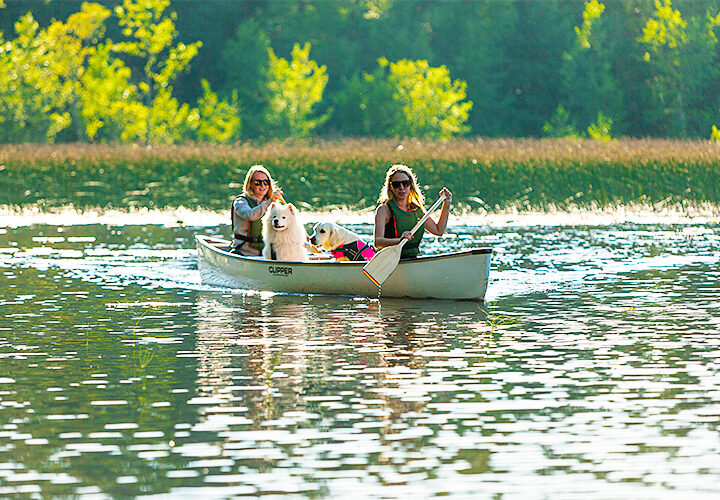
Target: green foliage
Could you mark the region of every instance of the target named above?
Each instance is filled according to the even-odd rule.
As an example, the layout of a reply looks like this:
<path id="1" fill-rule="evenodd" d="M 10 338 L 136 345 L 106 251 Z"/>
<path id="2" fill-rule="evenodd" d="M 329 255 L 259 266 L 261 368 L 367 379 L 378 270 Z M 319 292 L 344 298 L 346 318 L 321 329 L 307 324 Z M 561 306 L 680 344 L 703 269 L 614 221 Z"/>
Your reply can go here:
<path id="1" fill-rule="evenodd" d="M 447 139 L 466 132 L 470 129 L 464 125 L 468 118 L 468 114 L 473 104 L 468 101 L 462 102 L 466 96 L 466 83 L 459 80 L 452 81 L 446 66 L 430 67 L 426 60 L 412 61 L 404 59 L 394 63 L 390 62 L 388 80 L 394 88 L 393 99 L 400 104 L 404 121 L 395 125 L 395 134 L 399 136 L 426 137 Z M 381 58 L 380 65 L 384 66 L 389 63 Z"/>
<path id="2" fill-rule="evenodd" d="M 60 84 L 56 75 L 51 71 L 51 58 L 42 39 L 47 37 L 29 12 L 15 24 L 16 39 L 12 41 L 3 41 L 0 51 L 0 141 L 5 142 L 53 142 L 55 135 L 67 125 L 68 117 L 57 104 L 62 101 Z"/>
<path id="3" fill-rule="evenodd" d="M 4 43 L 0 55 L 0 67 L 3 71 L 0 77 L 0 122 L 4 122 L 0 136 L 3 141 L 53 142 L 59 133 L 75 124 L 75 138 L 83 140 L 87 137 L 83 124 L 82 97 L 86 90 L 83 83 L 87 60 L 97 53 L 96 45 L 104 33 L 104 23 L 111 13 L 99 4 L 84 3 L 79 12 L 69 16 L 67 22 L 53 21 L 47 28 L 41 29 L 30 13 L 23 17 L 15 26 L 17 39 Z"/>
<path id="4" fill-rule="evenodd" d="M 683 19 L 679 11 L 672 8 L 672 4 L 671 0 L 654 0 L 656 11 L 654 17 L 648 20 L 645 25 L 640 41 L 650 45 L 653 52 L 657 55 L 659 49 L 663 48 L 672 49 L 676 49 L 683 45 L 687 40 L 687 34 L 685 30 L 687 28 L 687 24 Z M 651 54 L 647 51 L 644 56 L 647 61 L 651 58 Z"/>
<path id="5" fill-rule="evenodd" d="M 110 11 L 99 4 L 83 3 L 80 11 L 69 16 L 66 22 L 53 21 L 43 30 L 29 13 L 15 25 L 17 39 L 0 44 L 0 140 L 4 142 L 54 142 L 59 135 L 73 140 L 174 143 L 195 138 L 216 142 L 229 141 L 236 137 L 240 123 L 235 104 L 219 101 L 207 85 L 199 103 L 200 111 L 173 98 L 171 82 L 186 68 L 201 44 L 172 44 L 177 35 L 172 20 L 163 14 L 169 0 L 152 0 L 145 2 L 127 0 L 115 11 L 126 40 L 118 43 L 103 38 Z M 142 60 L 142 74 L 135 79 L 130 66 L 114 54 L 126 56 L 134 62 Z"/>
<path id="6" fill-rule="evenodd" d="M 539 136 L 561 103 L 582 132 L 601 113 L 613 118 L 613 135 L 706 137 L 720 110 L 720 54 L 717 41 L 720 3 L 691 0 L 499 2 L 495 0 L 428 2 L 424 0 L 305 0 L 196 3 L 165 0 L 115 0 L 112 11 L 92 3 L 15 0 L 5 5 L 0 23 L 0 142 L 132 141 L 137 142 L 231 141 L 239 138 L 238 120 L 227 121 L 235 108 L 245 137 L 321 135 L 347 135 L 445 137 L 466 134 L 497 136 Z M 321 92 L 294 86 L 271 72 L 269 50 L 285 55 L 308 41 L 312 46 L 313 62 L 326 80 Z M 432 100 L 449 89 L 464 95 L 445 123 L 443 113 L 453 105 Z M 216 100 L 203 88 L 204 79 L 218 92 Z M 199 125 L 201 116 L 210 121 L 214 115 L 223 123 Z M 284 66 L 279 57 L 275 57 L 275 71 Z M 312 104 L 308 113 L 296 103 Z M 196 22 L 200 10 L 208 22 Z M 394 62 L 378 68 L 378 59 Z M 432 72 L 447 68 L 445 77 Z M 296 98 L 304 92 L 311 100 Z"/>
<path id="7" fill-rule="evenodd" d="M 378 60 L 379 66 L 372 74 L 364 73 L 349 80 L 337 98 L 338 110 L 354 125 L 346 125 L 356 135 L 369 135 L 377 137 L 406 136 L 448 139 L 470 130 L 465 124 L 473 102 L 464 101 L 466 84 L 459 80 L 451 81 L 447 67 L 432 68 L 425 60 L 416 61 L 402 60 L 392 64 L 382 57 Z"/>
<path id="8" fill-rule="evenodd" d="M 588 127 L 587 131 L 588 135 L 591 139 L 603 141 L 609 141 L 612 139 L 611 132 L 613 120 L 609 117 L 605 116 L 602 112 L 598 112 L 598 115 L 596 121 Z"/>
<path id="9" fill-rule="evenodd" d="M 609 124 L 604 111 L 614 116 L 622 116 L 626 106 L 622 101 L 625 97 L 618 84 L 614 66 L 617 62 L 615 56 L 615 37 L 609 35 L 609 25 L 616 29 L 615 24 L 618 20 L 609 17 L 605 14 L 606 6 L 596 0 L 590 0 L 585 3 L 582 25 L 574 27 L 576 36 L 575 42 L 563 55 L 563 64 L 560 71 L 563 83 L 563 102 L 567 105 L 566 110 L 578 123 L 588 123 L 598 118 L 588 129 L 589 136 L 598 138 L 608 136 L 603 131 Z M 598 110 L 598 105 L 602 105 L 602 110 Z"/>
<path id="10" fill-rule="evenodd" d="M 453 77 L 467 82 L 467 100 L 473 102 L 466 124 L 474 135 L 501 136 L 511 134 L 519 114 L 513 103 L 516 96 L 515 90 L 517 86 L 510 84 L 518 81 L 517 75 L 513 75 L 522 65 L 508 62 L 512 60 L 509 52 L 517 39 L 515 31 L 524 27 L 516 2 L 489 0 L 474 0 L 470 2 L 424 2 L 432 7 L 426 19 L 418 19 L 422 26 L 429 26 L 431 31 L 427 36 L 431 37 L 432 52 L 419 54 L 420 58 L 427 59 L 432 65 L 443 64 L 450 69 Z M 406 58 L 411 52 L 401 55 Z"/>
<path id="11" fill-rule="evenodd" d="M 221 72 L 224 78 L 224 85 L 222 89 L 222 95 L 229 98 L 232 103 L 233 94 L 237 95 L 237 104 L 242 111 L 243 133 L 250 137 L 257 137 L 264 134 L 264 118 L 266 103 L 265 87 L 269 61 L 268 52 L 270 45 L 268 36 L 255 19 L 249 19 L 240 23 L 236 30 L 234 35 L 227 43 L 223 51 L 221 59 Z"/>
<path id="12" fill-rule="evenodd" d="M 716 125 L 712 125 L 711 134 L 711 140 L 716 142 L 720 142 L 720 130 Z"/>
<path id="13" fill-rule="evenodd" d="M 301 48 L 298 43 L 293 46 L 290 61 L 277 57 L 272 49 L 268 49 L 269 61 L 267 86 L 268 98 L 268 109 L 266 113 L 266 122 L 276 137 L 306 137 L 317 127 L 323 123 L 329 118 L 329 114 L 318 116 L 314 113 L 314 108 L 322 99 L 324 89 L 328 81 L 325 66 L 320 66 L 314 61 L 309 58 L 311 44 L 307 43 Z"/>
<path id="14" fill-rule="evenodd" d="M 220 143 L 227 143 L 238 138 L 241 128 L 240 110 L 236 91 L 230 97 L 230 102 L 220 101 L 215 93 L 213 93 L 208 82 L 204 80 L 202 81 L 203 95 L 199 100 L 196 115 L 191 118 L 192 123 L 198 122 L 195 131 L 197 140 L 201 142 Z"/>
<path id="15" fill-rule="evenodd" d="M 571 121 L 569 113 L 561 103 L 557 108 L 555 113 L 548 122 L 543 125 L 543 130 L 545 137 L 555 138 L 574 137 L 579 137 L 579 134 L 575 126 Z"/>
<path id="16" fill-rule="evenodd" d="M 342 117 L 342 130 L 349 136 L 389 137 L 393 135 L 397 124 L 403 121 L 403 112 L 399 102 L 393 99 L 394 87 L 387 78 L 387 72 L 385 67 L 380 66 L 372 74 L 364 73 L 356 75 L 344 82 L 343 88 L 335 97 L 335 115 Z"/>
<path id="17" fill-rule="evenodd" d="M 82 84 L 78 94 L 82 106 L 81 113 L 85 128 L 85 135 L 92 141 L 110 141 L 117 140 L 130 141 L 139 134 L 132 131 L 129 125 L 134 121 L 136 116 L 144 114 L 144 107 L 139 101 L 136 86 L 130 83 L 131 71 L 120 59 L 112 57 L 112 41 L 94 47 L 87 60 L 87 65 L 82 77 Z"/>
<path id="18" fill-rule="evenodd" d="M 593 23 L 601 16 L 605 9 L 606 6 L 596 0 L 590 0 L 585 3 L 585 8 L 583 12 L 583 24 L 579 27 L 575 26 L 576 42 L 579 47 L 583 49 L 589 49 L 591 46 L 590 39 Z"/>
<path id="19" fill-rule="evenodd" d="M 173 143 L 182 138 L 177 129 L 183 126 L 190 113 L 188 105 L 181 105 L 171 94 L 172 88 L 169 84 L 188 66 L 202 44 L 198 42 L 187 45 L 183 43 L 173 44 L 177 36 L 173 19 L 175 14 L 166 15 L 165 10 L 170 4 L 170 0 L 124 0 L 123 5 L 115 8 L 115 13 L 126 40 L 115 44 L 113 48 L 117 53 L 130 55 L 142 61 L 142 73 L 137 80 L 138 99 L 147 108 L 131 122 L 123 134 L 128 139 L 139 140 L 149 143 Z"/>
<path id="20" fill-rule="evenodd" d="M 693 17 L 688 23 L 679 10 L 673 8 L 671 0 L 655 0 L 655 11 L 652 17 L 646 22 L 638 41 L 648 47 L 642 58 L 651 66 L 655 76 L 649 84 L 654 95 L 663 108 L 663 113 L 668 121 L 668 133 L 683 137 L 688 135 L 688 105 L 702 93 L 710 81 L 715 81 L 720 74 L 716 62 L 716 47 L 718 41 L 715 32 L 718 26 L 718 12 L 713 15 L 709 13 L 703 18 Z"/>
<path id="21" fill-rule="evenodd" d="M 111 12 L 100 4 L 82 3 L 81 12 L 70 15 L 66 23 L 54 21 L 47 30 L 47 45 L 52 56 L 51 72 L 59 78 L 61 98 L 60 103 L 67 103 L 68 111 L 68 125 L 72 122 L 75 126 L 75 136 L 80 140 L 91 138 L 94 127 L 85 123 L 85 117 L 92 113 L 83 109 L 87 106 L 93 107 L 97 104 L 89 101 L 94 97 L 85 86 L 84 76 L 87 71 L 91 58 L 94 64 L 105 66 L 110 62 L 107 58 L 100 59 L 97 55 L 103 53 L 98 42 L 104 34 L 104 24 Z"/>

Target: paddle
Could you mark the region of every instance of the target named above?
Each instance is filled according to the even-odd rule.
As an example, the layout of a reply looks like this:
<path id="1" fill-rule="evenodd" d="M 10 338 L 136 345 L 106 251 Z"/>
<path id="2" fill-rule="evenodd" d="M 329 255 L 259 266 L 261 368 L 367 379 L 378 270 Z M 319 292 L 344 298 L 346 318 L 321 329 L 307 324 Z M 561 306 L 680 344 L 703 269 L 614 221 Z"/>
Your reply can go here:
<path id="1" fill-rule="evenodd" d="M 404 245 L 408 240 L 403 238 L 399 244 L 386 247 L 380 250 L 363 268 L 364 274 L 376 285 L 380 287 L 385 280 L 393 273 L 399 262 L 402 249 Z M 441 204 L 445 197 L 441 196 L 410 231 L 413 235 L 417 230 L 423 226 L 426 220 L 435 209 Z"/>

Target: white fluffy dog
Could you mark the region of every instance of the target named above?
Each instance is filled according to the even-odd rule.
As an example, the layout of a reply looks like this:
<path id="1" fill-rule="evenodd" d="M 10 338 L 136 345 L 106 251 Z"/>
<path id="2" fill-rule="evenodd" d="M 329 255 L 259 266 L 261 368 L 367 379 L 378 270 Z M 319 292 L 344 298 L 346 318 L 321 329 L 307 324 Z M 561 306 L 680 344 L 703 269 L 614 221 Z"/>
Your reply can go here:
<path id="1" fill-rule="evenodd" d="M 313 234 L 310 238 L 310 242 L 314 245 L 320 246 L 325 250 L 330 251 L 337 260 L 366 261 L 370 260 L 376 252 L 375 248 L 364 241 L 361 236 L 343 227 L 333 223 L 319 223 L 315 225 Z"/>
<path id="2" fill-rule="evenodd" d="M 283 205 L 272 203 L 264 219 L 263 234 L 264 240 L 263 257 L 267 259 L 286 261 L 302 261 L 308 259 L 307 245 L 307 234 L 298 216 L 298 212 L 293 204 Z"/>

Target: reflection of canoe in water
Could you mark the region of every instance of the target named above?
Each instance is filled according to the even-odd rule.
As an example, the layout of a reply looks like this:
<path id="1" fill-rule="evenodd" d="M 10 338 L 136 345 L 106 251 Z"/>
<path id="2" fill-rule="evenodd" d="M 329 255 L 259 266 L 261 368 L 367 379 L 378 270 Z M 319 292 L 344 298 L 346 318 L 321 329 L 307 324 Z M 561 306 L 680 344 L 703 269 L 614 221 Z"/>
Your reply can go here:
<path id="1" fill-rule="evenodd" d="M 257 257 L 244 257 L 227 252 L 230 241 L 199 235 L 196 239 L 200 272 L 204 282 L 208 284 L 264 291 L 311 294 L 378 296 L 378 289 L 361 271 L 366 262 L 338 262 L 326 259 L 312 259 L 306 262 L 270 261 Z M 382 285 L 382 297 L 430 298 L 483 301 L 487 288 L 491 254 L 491 249 L 483 248 L 455 253 L 420 257 L 416 259 L 400 261 L 395 271 Z"/>

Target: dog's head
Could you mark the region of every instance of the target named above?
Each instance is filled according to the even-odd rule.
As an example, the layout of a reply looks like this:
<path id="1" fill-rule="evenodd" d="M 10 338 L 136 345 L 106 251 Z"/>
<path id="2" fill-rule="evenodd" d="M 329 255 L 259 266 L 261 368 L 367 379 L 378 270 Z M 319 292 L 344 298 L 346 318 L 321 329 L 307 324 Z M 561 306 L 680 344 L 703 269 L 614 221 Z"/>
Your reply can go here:
<path id="1" fill-rule="evenodd" d="M 285 230 L 292 225 L 292 220 L 296 217 L 297 211 L 292 203 L 284 205 L 281 205 L 273 203 L 270 208 L 269 220 L 271 229 L 279 232 Z"/>
<path id="2" fill-rule="evenodd" d="M 337 229 L 334 223 L 319 223 L 315 225 L 310 241 L 314 245 L 319 246 L 327 250 L 331 250 L 339 246 L 339 242 L 337 236 Z"/>

